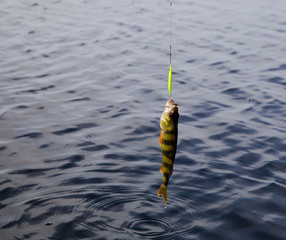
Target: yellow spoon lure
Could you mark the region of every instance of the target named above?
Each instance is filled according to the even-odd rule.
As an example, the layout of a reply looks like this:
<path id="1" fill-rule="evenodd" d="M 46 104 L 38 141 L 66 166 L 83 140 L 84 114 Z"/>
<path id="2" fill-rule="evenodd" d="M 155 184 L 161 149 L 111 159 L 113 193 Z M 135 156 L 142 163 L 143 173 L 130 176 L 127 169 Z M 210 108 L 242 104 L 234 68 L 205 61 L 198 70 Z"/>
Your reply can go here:
<path id="1" fill-rule="evenodd" d="M 172 82 L 172 68 L 170 63 L 169 70 L 169 75 L 168 86 L 169 96 L 171 96 Z"/>

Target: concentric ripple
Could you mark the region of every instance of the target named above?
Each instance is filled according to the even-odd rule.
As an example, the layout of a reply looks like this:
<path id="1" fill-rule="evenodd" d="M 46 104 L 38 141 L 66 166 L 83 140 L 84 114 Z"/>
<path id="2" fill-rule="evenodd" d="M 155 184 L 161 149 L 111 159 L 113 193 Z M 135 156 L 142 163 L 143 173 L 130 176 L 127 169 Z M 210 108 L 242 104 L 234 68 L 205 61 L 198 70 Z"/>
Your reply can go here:
<path id="1" fill-rule="evenodd" d="M 174 223 L 166 221 L 165 219 L 158 219 L 147 218 L 143 219 L 137 219 L 127 225 L 126 228 L 132 233 L 139 236 L 147 238 L 160 237 L 164 237 L 164 238 L 168 237 L 168 234 L 174 232 L 179 227 L 174 224 Z"/>
<path id="2" fill-rule="evenodd" d="M 189 236 L 193 231 L 197 232 L 198 226 L 194 226 L 194 228 L 190 228 L 189 224 L 192 220 L 192 212 L 184 203 L 185 199 L 175 198 L 166 205 L 162 204 L 162 199 L 151 193 L 156 193 L 150 191 L 143 193 L 137 190 L 133 190 L 129 187 L 111 186 L 103 186 L 95 191 L 84 194 L 81 201 L 74 207 L 73 212 L 81 215 L 80 220 L 74 223 L 76 225 L 73 229 L 81 229 L 82 232 L 85 229 L 92 229 L 94 235 L 100 231 L 100 235 L 112 240 L 114 235 L 119 236 L 129 236 L 129 239 L 184 239 L 184 236 Z M 57 232 L 54 236 L 60 236 L 61 232 Z M 113 192 L 117 189 L 117 193 Z"/>

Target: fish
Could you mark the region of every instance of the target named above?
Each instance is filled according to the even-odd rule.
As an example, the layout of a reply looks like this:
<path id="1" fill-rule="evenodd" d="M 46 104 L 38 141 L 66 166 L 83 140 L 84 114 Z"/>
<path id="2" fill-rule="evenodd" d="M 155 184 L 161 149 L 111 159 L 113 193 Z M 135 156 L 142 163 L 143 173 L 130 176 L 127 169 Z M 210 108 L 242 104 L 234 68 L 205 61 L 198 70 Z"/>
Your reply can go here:
<path id="1" fill-rule="evenodd" d="M 167 187 L 169 180 L 172 175 L 173 171 L 173 166 L 175 158 L 177 146 L 178 132 L 178 124 L 179 116 L 178 107 L 179 105 L 175 103 L 171 98 L 165 103 L 165 109 L 161 116 L 160 121 L 161 133 L 159 139 L 159 143 L 161 147 L 162 157 L 163 162 L 161 166 L 160 172 L 163 173 L 163 182 L 160 187 L 158 192 L 158 196 L 162 195 L 165 203 L 167 203 Z"/>

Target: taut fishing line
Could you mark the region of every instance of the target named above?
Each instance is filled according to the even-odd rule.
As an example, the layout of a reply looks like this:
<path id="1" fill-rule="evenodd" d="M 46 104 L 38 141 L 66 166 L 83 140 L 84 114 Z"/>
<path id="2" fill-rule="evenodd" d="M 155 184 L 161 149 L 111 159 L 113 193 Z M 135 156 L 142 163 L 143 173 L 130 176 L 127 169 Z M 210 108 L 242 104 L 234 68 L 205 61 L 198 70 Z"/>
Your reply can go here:
<path id="1" fill-rule="evenodd" d="M 172 57 L 172 0 L 170 0 L 170 66 L 172 62 L 171 60 L 173 59 L 171 59 Z"/>

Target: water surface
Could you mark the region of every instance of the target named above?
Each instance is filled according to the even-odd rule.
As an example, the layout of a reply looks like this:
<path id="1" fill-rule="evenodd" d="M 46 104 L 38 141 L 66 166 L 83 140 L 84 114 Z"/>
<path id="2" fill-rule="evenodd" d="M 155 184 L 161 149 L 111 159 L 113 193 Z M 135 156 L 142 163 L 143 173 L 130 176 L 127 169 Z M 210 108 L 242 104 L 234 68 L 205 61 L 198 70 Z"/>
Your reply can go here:
<path id="1" fill-rule="evenodd" d="M 286 45 L 286 1 L 253 0 L 249 2 L 218 0 L 209 2 L 180 0 L 173 3 L 173 99 L 180 105 L 179 136 L 174 173 L 168 185 L 168 205 L 156 194 L 163 178 L 160 173 L 161 157 L 158 139 L 160 133 L 159 120 L 168 97 L 167 84 L 169 57 L 169 1 L 110 1 L 106 0 L 88 1 L 56 1 L 2 0 L 0 4 L 0 77 L 1 100 L 0 125 L 0 233 L 1 239 L 162 239 L 228 239 L 273 240 L 284 239 L 286 226 L 286 139 L 286 99 L 285 95 Z"/>

